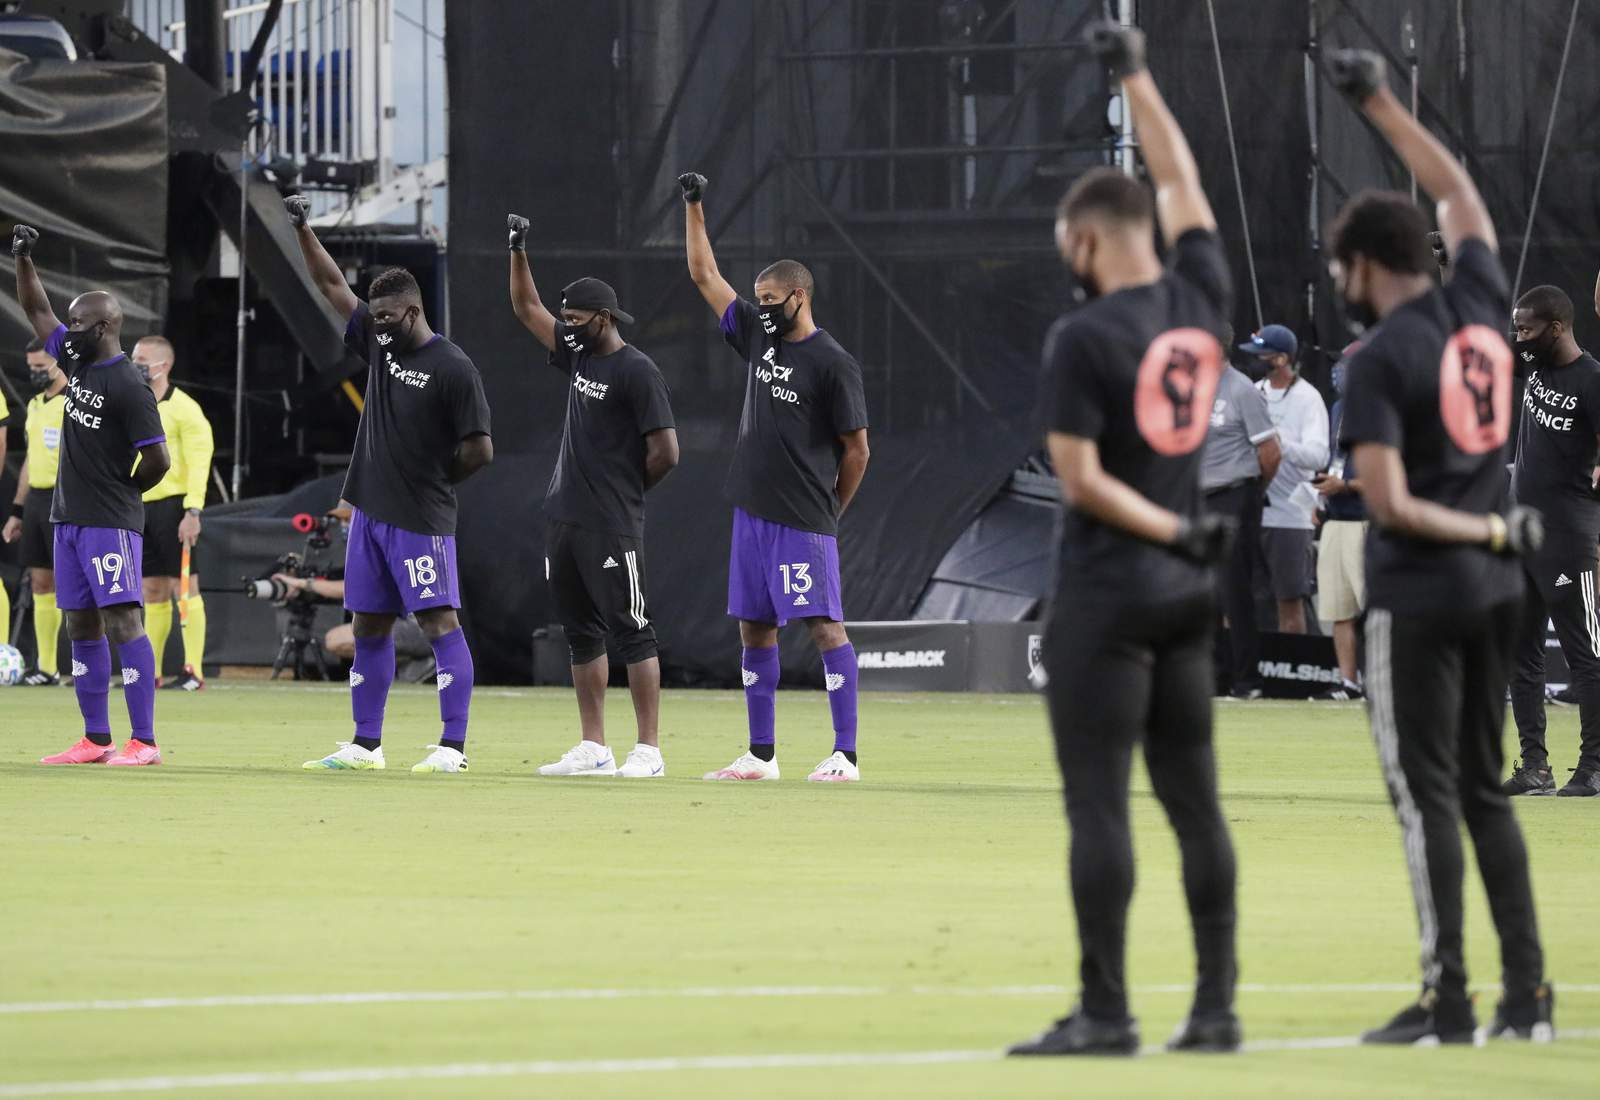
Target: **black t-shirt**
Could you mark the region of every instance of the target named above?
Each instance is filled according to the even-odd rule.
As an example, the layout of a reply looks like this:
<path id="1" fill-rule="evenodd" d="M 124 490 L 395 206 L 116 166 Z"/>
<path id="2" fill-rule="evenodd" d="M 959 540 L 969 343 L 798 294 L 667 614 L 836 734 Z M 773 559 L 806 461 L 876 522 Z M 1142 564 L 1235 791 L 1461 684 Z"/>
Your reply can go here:
<path id="1" fill-rule="evenodd" d="M 454 535 L 458 507 L 449 472 L 457 444 L 470 435 L 490 433 L 490 414 L 479 373 L 467 354 L 441 335 L 402 356 L 380 344 L 367 305 L 359 302 L 346 327 L 345 344 L 369 363 L 367 390 L 343 497 L 374 519 L 420 534 Z"/>
<path id="2" fill-rule="evenodd" d="M 727 343 L 746 358 L 750 372 L 735 450 L 725 487 L 730 501 L 752 515 L 796 529 L 831 535 L 838 533 L 837 474 L 843 448 L 838 436 L 869 427 L 860 365 L 828 333 L 820 329 L 802 341 L 788 342 L 764 332 L 756 304 L 739 297 L 726 309 L 720 324 Z"/>
<path id="3" fill-rule="evenodd" d="M 1040 401 L 1047 430 L 1095 441 L 1103 469 L 1154 503 L 1187 517 L 1202 512 L 1200 474 L 1203 445 L 1224 363 L 1218 336 L 1232 307 L 1232 282 L 1222 245 L 1216 233 L 1195 228 L 1177 241 L 1171 269 L 1154 283 L 1117 291 L 1095 300 L 1056 322 L 1046 339 Z M 1078 596 L 1143 604 L 1182 600 L 1211 590 L 1211 570 L 1068 507 L 1060 529 L 1060 586 Z"/>
<path id="4" fill-rule="evenodd" d="M 1412 496 L 1458 510 L 1478 514 L 1502 511 L 1507 501 L 1506 444 L 1511 418 L 1512 356 L 1502 334 L 1510 309 L 1508 284 L 1497 256 L 1482 240 L 1473 239 L 1455 251 L 1452 280 L 1394 309 L 1348 361 L 1341 444 L 1379 443 L 1399 450 Z M 1438 543 L 1384 530 L 1375 524 L 1369 530 L 1366 561 L 1370 605 L 1405 614 L 1478 611 L 1521 595 L 1521 571 L 1513 560 L 1476 545 Z"/>
<path id="5" fill-rule="evenodd" d="M 74 366 L 63 355 L 61 345 L 67 329 L 62 325 L 47 339 L 45 351 L 70 370 L 59 453 L 59 467 L 50 514 L 51 522 L 142 532 L 144 525 L 142 493 L 132 478 L 140 447 L 166 439 L 153 392 L 124 354 L 99 364 Z"/>
<path id="6" fill-rule="evenodd" d="M 1597 458 L 1596 436 L 1600 433 L 1600 363 L 1586 353 L 1567 365 L 1530 370 L 1526 378 L 1511 493 L 1518 502 L 1541 510 L 1546 526 L 1578 534 L 1592 544 L 1600 540 L 1600 498 L 1591 486 Z"/>
<path id="7" fill-rule="evenodd" d="M 555 346 L 548 361 L 571 379 L 562 445 L 547 493 L 545 508 L 548 518 L 603 533 L 642 538 L 644 518 L 645 434 L 674 426 L 668 386 L 651 358 L 629 344 L 603 357 L 586 350 L 574 354 L 564 339 L 570 327 L 557 321 Z"/>

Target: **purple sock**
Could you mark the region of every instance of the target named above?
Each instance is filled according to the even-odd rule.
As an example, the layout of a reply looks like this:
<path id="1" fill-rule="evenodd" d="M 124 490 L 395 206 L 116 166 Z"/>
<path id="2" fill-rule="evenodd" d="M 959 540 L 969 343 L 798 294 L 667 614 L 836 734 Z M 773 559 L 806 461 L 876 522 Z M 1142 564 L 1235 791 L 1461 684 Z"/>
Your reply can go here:
<path id="1" fill-rule="evenodd" d="M 749 727 L 749 742 L 753 745 L 775 745 L 775 699 L 780 674 L 779 651 L 777 646 L 761 648 L 744 648 L 742 658 L 742 676 L 746 697 Z"/>
<path id="2" fill-rule="evenodd" d="M 134 640 L 118 646 L 118 657 L 121 665 L 125 699 L 129 714 L 133 739 L 152 744 L 156 743 L 153 726 L 157 681 L 153 646 L 146 634 Z"/>
<path id="3" fill-rule="evenodd" d="M 95 641 L 71 643 L 72 668 L 74 687 L 84 721 L 85 735 L 98 744 L 111 744 L 108 705 L 110 674 L 110 653 L 108 641 L 103 637 Z"/>
<path id="4" fill-rule="evenodd" d="M 356 738 L 360 741 L 371 741 L 374 748 L 381 740 L 386 700 L 395 675 L 395 653 L 392 635 L 380 637 L 355 637 L 355 654 L 350 675 L 351 696 Z"/>
<path id="5" fill-rule="evenodd" d="M 847 644 L 822 653 L 825 672 L 825 681 L 835 733 L 835 751 L 850 753 L 856 752 L 858 662 L 853 645 Z"/>
<path id="6" fill-rule="evenodd" d="M 431 643 L 436 662 L 440 712 L 443 725 L 441 741 L 445 746 L 462 751 L 465 741 L 474 676 L 473 659 L 462 630 L 458 629 L 435 639 Z"/>

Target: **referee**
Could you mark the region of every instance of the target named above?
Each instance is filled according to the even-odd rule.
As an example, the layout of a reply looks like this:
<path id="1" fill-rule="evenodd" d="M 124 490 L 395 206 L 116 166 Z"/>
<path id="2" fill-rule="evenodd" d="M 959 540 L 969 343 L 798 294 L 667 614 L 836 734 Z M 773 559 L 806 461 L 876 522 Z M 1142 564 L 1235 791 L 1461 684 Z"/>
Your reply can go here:
<path id="1" fill-rule="evenodd" d="M 34 667 L 23 676 L 24 686 L 48 686 L 60 683 L 57 659 L 62 616 L 56 602 L 52 528 L 49 517 L 59 463 L 59 452 L 66 401 L 67 376 L 44 349 L 44 340 L 34 339 L 26 349 L 30 381 L 38 393 L 27 403 L 26 416 L 27 449 L 10 515 L 4 524 L 3 539 L 8 543 L 21 539 L 21 566 L 28 571 L 32 594 L 36 657 Z"/>
<path id="2" fill-rule="evenodd" d="M 185 672 L 163 686 L 192 692 L 202 690 L 206 616 L 197 570 L 192 557 L 188 593 L 179 592 L 183 551 L 197 543 L 214 448 L 212 428 L 197 402 L 170 381 L 175 359 L 172 343 L 160 336 L 146 336 L 136 344 L 131 358 L 155 394 L 172 464 L 164 479 L 143 496 L 145 508 L 143 587 L 147 631 L 154 649 L 158 676 L 171 629 L 174 595 L 186 604 L 181 630 Z"/>
<path id="3" fill-rule="evenodd" d="M 1340 437 L 1353 451 L 1374 530 L 1368 549 L 1367 684 L 1372 731 L 1399 823 L 1419 922 L 1423 989 L 1418 1000 L 1362 1039 L 1384 1044 L 1474 1043 L 1477 1030 L 1464 961 L 1461 823 L 1468 828 L 1500 941 L 1503 995 L 1488 1033 L 1495 1038 L 1551 1038 L 1553 995 L 1546 983 L 1524 841 L 1514 813 L 1500 786 L 1505 699 L 1524 584 L 1515 555 L 1535 552 L 1543 538 L 1539 514 L 1521 505 L 1508 509 L 1504 464 L 1511 417 L 1512 356 L 1501 334 L 1510 306 L 1489 213 L 1466 171 L 1391 93 L 1381 57 L 1368 51 L 1342 50 L 1331 58 L 1331 78 L 1388 141 L 1436 206 L 1455 274 L 1445 287 L 1434 284 L 1425 216 L 1404 194 L 1367 191 L 1347 202 L 1330 231 L 1333 281 L 1354 328 L 1372 330 L 1349 362 Z"/>

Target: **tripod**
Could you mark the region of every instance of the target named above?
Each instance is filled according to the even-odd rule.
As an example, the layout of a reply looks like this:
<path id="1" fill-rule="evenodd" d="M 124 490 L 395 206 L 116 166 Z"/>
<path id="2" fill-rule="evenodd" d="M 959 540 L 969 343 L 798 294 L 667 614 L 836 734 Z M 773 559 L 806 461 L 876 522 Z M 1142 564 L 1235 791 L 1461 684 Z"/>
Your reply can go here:
<path id="1" fill-rule="evenodd" d="M 272 668 L 271 680 L 277 680 L 284 669 L 289 668 L 295 680 L 310 679 L 313 666 L 323 681 L 333 680 L 326 652 L 314 628 L 316 602 L 295 598 L 286 601 L 282 608 L 284 624 L 280 647 Z"/>

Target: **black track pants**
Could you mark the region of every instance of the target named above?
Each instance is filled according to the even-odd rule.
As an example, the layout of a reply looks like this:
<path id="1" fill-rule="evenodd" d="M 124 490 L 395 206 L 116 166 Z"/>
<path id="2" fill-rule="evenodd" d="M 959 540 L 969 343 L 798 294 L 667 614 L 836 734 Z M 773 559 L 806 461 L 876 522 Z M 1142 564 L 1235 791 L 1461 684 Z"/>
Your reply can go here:
<path id="1" fill-rule="evenodd" d="M 1600 624 L 1596 608 L 1596 544 L 1585 538 L 1571 537 L 1552 531 L 1540 552 L 1525 562 L 1527 595 L 1519 630 L 1511 688 L 1512 709 L 1520 737 L 1522 762 L 1527 766 L 1546 766 L 1549 758 L 1546 740 L 1545 677 L 1546 621 L 1552 622 L 1569 670 L 1570 683 L 1579 702 L 1581 732 L 1579 766 L 1600 767 Z"/>

